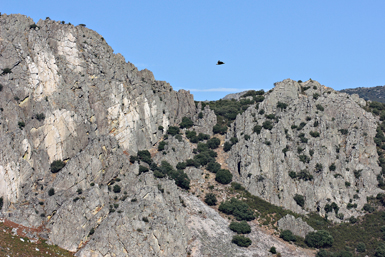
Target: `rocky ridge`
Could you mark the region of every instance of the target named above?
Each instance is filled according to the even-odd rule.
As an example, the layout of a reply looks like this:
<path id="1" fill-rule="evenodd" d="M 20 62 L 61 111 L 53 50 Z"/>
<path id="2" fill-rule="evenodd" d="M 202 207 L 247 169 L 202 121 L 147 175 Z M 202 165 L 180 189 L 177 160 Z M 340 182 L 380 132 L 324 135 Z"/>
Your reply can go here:
<path id="1" fill-rule="evenodd" d="M 275 88 L 265 96 L 265 100 L 258 106 L 250 107 L 243 114 L 238 115 L 227 134 L 227 141 L 232 137 L 237 137 L 240 141 L 232 146 L 227 162 L 236 179 L 244 184 L 251 193 L 261 197 L 269 202 L 303 214 L 313 211 L 326 215 L 338 222 L 334 212 L 326 213 L 324 207 L 328 204 L 335 202 L 339 208 L 340 219 L 363 215 L 361 209 L 366 202 L 366 197 L 376 195 L 383 191 L 378 188 L 376 176 L 380 173 L 381 169 L 378 164 L 378 156 L 374 140 L 378 119 L 361 108 L 367 103 L 356 95 L 351 96 L 337 92 L 311 80 L 301 83 L 288 79 L 275 84 Z M 303 209 L 294 199 L 295 194 L 303 197 L 304 203 Z M 352 200 L 358 207 L 350 210 L 346 207 Z M 245 139 L 245 135 L 250 135 L 250 139 Z M 355 176 L 355 171 L 360 174 Z"/>

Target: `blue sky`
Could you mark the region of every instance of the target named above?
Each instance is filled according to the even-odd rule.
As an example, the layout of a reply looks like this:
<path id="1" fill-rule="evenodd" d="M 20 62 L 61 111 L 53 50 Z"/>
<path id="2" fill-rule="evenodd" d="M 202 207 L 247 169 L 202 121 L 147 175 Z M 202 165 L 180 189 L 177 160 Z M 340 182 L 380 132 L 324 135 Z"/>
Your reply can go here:
<path id="1" fill-rule="evenodd" d="M 103 36 L 116 53 L 120 53 L 129 61 L 141 69 L 147 68 L 153 72 L 156 79 L 169 82 L 175 90 L 182 89 L 190 90 L 196 100 L 216 100 L 229 93 L 252 89 L 271 89 L 275 82 L 288 78 L 305 81 L 310 78 L 337 90 L 347 88 L 376 86 L 385 84 L 385 14 L 385 1 L 337 1 L 298 1 L 292 0 L 254 1 L 199 1 L 166 1 L 113 1 L 73 1 L 14 0 L 1 2 L 0 12 L 8 14 L 15 13 L 25 14 L 36 21 L 49 17 L 54 20 L 69 22 L 75 25 L 83 23 Z M 224 61 L 226 65 L 215 65 L 218 60 Z"/>

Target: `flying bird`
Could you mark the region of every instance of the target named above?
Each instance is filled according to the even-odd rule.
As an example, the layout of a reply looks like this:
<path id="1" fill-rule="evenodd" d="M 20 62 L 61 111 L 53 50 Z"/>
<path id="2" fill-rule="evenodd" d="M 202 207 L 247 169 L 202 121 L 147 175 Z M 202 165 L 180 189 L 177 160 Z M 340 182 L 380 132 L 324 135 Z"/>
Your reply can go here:
<path id="1" fill-rule="evenodd" d="M 216 65 L 220 65 L 225 64 L 225 63 L 219 60 L 218 61 Z"/>

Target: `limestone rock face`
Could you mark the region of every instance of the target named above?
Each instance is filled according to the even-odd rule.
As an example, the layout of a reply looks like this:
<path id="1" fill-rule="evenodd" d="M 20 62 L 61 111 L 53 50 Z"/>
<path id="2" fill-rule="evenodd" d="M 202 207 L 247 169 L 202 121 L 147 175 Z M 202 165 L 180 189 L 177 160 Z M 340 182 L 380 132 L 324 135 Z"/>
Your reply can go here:
<path id="1" fill-rule="evenodd" d="M 304 238 L 310 232 L 316 231 L 315 230 L 300 218 L 295 219 L 295 217 L 289 214 L 287 214 L 287 215 L 279 220 L 278 220 L 277 224 L 280 230 L 288 230 L 292 231 L 294 235 L 300 236 Z"/>
<path id="2" fill-rule="evenodd" d="M 121 55 L 115 54 L 100 35 L 86 27 L 62 24 L 49 20 L 39 20 L 37 28 L 30 28 L 34 20 L 21 15 L 4 15 L 0 15 L 0 70 L 10 68 L 12 72 L 0 75 L 0 82 L 3 86 L 0 96 L 1 141 L 7 146 L 1 149 L 3 157 L 0 164 L 1 183 L 1 192 L 5 197 L 6 207 L 20 198 L 20 183 L 29 177 L 47 173 L 51 162 L 55 160 L 66 160 L 71 158 L 88 145 L 89 141 L 100 136 L 107 135 L 113 136 L 128 154 L 152 147 L 163 135 L 157 128 L 162 125 L 166 130 L 169 125 L 179 123 L 182 117 L 196 115 L 196 109 L 193 97 L 189 92 L 182 90 L 176 93 L 168 83 L 155 80 L 153 74 L 147 70 L 138 71 L 131 63 L 127 63 Z"/>
<path id="3" fill-rule="evenodd" d="M 275 88 L 265 95 L 265 99 L 258 107 L 250 107 L 242 114 L 237 116 L 227 135 L 227 139 L 237 137 L 240 141 L 231 148 L 227 162 L 236 180 L 241 181 L 252 194 L 259 196 L 273 204 L 284 207 L 299 213 L 305 213 L 309 211 L 315 211 L 325 216 L 324 205 L 335 201 L 345 218 L 362 214 L 361 210 L 366 201 L 366 197 L 383 191 L 377 187 L 376 177 L 380 172 L 380 168 L 377 162 L 378 157 L 373 139 L 376 133 L 377 121 L 373 115 L 361 108 L 362 101 L 355 96 L 339 93 L 316 82 L 311 80 L 300 84 L 295 81 L 288 79 L 275 84 Z M 304 197 L 304 208 L 298 205 L 293 198 L 297 194 Z M 346 208 L 350 200 L 357 204 L 358 208 L 349 210 Z M 256 125 L 262 126 L 260 133 L 253 131 Z M 332 212 L 328 214 L 330 218 L 338 221 Z M 251 136 L 249 140 L 244 140 L 243 133 Z M 356 177 L 353 171 L 360 171 L 360 177 Z M 296 178 L 289 176 L 290 172 L 295 172 Z M 357 194 L 358 198 L 353 196 Z"/>

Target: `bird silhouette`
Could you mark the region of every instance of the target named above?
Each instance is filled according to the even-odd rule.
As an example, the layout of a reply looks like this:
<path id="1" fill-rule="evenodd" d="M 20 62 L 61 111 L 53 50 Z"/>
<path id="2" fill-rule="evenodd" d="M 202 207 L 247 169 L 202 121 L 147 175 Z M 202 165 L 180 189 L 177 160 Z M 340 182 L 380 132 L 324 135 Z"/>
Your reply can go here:
<path id="1" fill-rule="evenodd" d="M 225 64 L 225 63 L 219 60 L 218 61 L 216 65 L 220 65 Z"/>

